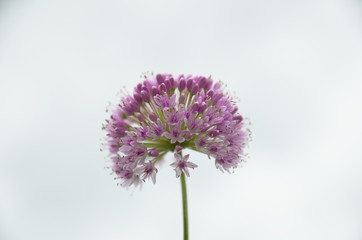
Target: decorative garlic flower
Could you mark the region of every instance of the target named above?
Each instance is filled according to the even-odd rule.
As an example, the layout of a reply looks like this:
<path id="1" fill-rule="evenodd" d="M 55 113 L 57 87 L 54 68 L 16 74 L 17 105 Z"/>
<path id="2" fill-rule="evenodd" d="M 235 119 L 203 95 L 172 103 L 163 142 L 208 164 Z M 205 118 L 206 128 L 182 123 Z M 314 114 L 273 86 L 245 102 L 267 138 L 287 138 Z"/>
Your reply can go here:
<path id="1" fill-rule="evenodd" d="M 245 127 L 244 121 L 231 97 L 222 92 L 221 83 L 213 83 L 211 77 L 179 75 L 176 79 L 170 74 L 157 74 L 156 76 L 146 77 L 144 81 L 135 87 L 133 95 L 128 94 L 122 97 L 120 103 L 112 109 L 110 118 L 103 127 L 107 133 L 105 147 L 109 150 L 112 170 L 120 181 L 122 186 L 138 185 L 147 179 L 151 179 L 155 184 L 158 164 L 168 152 L 174 152 L 175 161 L 171 164 L 176 172 L 176 178 L 183 173 L 189 176 L 189 168 L 195 169 L 197 165 L 188 161 L 190 155 L 182 156 L 181 150 L 186 148 L 207 154 L 209 158 L 213 158 L 217 169 L 228 172 L 241 164 L 244 160 L 245 155 L 243 150 L 249 138 L 249 132 Z"/>

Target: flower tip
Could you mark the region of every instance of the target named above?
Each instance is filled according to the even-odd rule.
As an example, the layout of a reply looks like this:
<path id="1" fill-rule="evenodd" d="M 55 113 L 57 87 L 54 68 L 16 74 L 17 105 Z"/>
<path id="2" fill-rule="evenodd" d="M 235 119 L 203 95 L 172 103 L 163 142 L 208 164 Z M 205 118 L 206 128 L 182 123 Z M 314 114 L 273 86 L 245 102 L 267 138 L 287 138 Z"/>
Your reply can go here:
<path id="1" fill-rule="evenodd" d="M 153 86 L 152 85 L 151 92 L 152 97 L 154 97 L 159 94 L 159 91 L 157 87 Z"/>
<path id="2" fill-rule="evenodd" d="M 181 92 L 185 89 L 186 85 L 185 80 L 184 78 L 181 78 L 179 82 L 178 87 L 179 91 Z"/>
<path id="3" fill-rule="evenodd" d="M 176 153 L 178 153 L 182 151 L 183 149 L 184 148 L 179 145 L 176 145 L 175 149 Z"/>
<path id="4" fill-rule="evenodd" d="M 153 120 L 151 121 L 156 122 L 158 118 L 157 117 L 154 112 L 151 112 L 149 115 L 150 120 Z"/>
<path id="5" fill-rule="evenodd" d="M 159 85 L 161 85 L 164 81 L 164 79 L 162 75 L 161 74 L 157 74 L 156 76 L 156 80 Z"/>

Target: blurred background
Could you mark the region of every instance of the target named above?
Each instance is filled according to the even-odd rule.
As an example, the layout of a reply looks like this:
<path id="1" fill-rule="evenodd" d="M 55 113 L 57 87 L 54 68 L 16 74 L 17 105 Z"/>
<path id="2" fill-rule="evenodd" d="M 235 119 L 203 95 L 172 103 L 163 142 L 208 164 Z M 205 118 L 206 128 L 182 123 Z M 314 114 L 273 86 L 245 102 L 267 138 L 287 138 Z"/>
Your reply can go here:
<path id="1" fill-rule="evenodd" d="M 247 151 L 250 157 L 243 167 L 232 174 L 223 174 L 215 169 L 214 163 L 204 155 L 191 152 L 191 160 L 199 165 L 187 180 L 189 199 L 190 231 L 191 239 L 238 239 L 315 240 L 324 239 L 362 240 L 362 234 L 362 31 L 362 1 L 343 0 L 288 1 L 284 0 L 260 1 L 172 1 L 70 0 L 58 1 L 36 0 L 2 0 L 0 4 L 0 240 L 53 240 L 182 239 L 181 184 L 168 164 L 159 169 L 156 186 L 149 182 L 140 190 L 128 190 L 118 187 L 106 166 L 106 153 L 99 150 L 102 136 L 101 125 L 108 116 L 105 112 L 108 103 L 118 100 L 117 93 L 124 87 L 131 92 L 144 71 L 178 74 L 212 75 L 214 80 L 222 80 L 233 95 L 240 98 L 239 108 L 242 115 L 250 119 L 253 139 Z M 173 157 L 168 154 L 168 163 Z"/>

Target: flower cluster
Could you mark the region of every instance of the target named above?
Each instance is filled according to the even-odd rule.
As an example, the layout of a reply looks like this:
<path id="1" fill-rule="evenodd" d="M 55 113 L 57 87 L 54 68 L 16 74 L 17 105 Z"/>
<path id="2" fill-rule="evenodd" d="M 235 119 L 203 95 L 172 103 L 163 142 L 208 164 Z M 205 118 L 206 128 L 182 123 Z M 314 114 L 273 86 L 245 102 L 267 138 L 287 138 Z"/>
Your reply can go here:
<path id="1" fill-rule="evenodd" d="M 240 165 L 245 156 L 243 150 L 249 138 L 249 133 L 245 128 L 243 119 L 231 97 L 222 92 L 222 86 L 219 82 L 214 83 L 211 77 L 179 75 L 176 79 L 170 74 L 157 74 L 156 76 L 146 77 L 144 81 L 136 86 L 133 93 L 122 96 L 120 103 L 112 109 L 110 117 L 103 127 L 107 133 L 105 147 L 109 150 L 112 170 L 121 181 L 122 186 L 138 185 L 147 179 L 151 179 L 155 183 L 158 170 L 156 166 L 168 152 L 175 152 L 175 162 L 170 165 L 175 169 L 177 178 L 183 172 L 189 177 L 188 168 L 194 168 L 198 165 L 188 161 L 189 155 L 181 157 L 181 149 L 186 148 L 207 154 L 209 158 L 215 159 L 216 168 L 227 171 Z"/>

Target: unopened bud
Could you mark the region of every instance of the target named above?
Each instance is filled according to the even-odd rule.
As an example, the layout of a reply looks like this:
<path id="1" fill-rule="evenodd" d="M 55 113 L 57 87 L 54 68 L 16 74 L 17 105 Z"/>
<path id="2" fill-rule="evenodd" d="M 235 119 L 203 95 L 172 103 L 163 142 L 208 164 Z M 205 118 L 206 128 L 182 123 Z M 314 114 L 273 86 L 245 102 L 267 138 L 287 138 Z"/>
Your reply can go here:
<path id="1" fill-rule="evenodd" d="M 169 91 L 171 88 L 171 84 L 169 79 L 167 79 L 166 81 L 165 79 L 164 85 L 165 83 L 166 91 Z"/>
<path id="2" fill-rule="evenodd" d="M 157 89 L 154 85 L 151 89 L 151 93 L 152 97 L 157 96 L 155 95 L 159 94 L 159 92 L 158 87 Z"/>
<path id="3" fill-rule="evenodd" d="M 157 82 L 159 85 L 163 83 L 164 81 L 164 79 L 162 75 L 161 74 L 157 74 L 156 77 Z"/>
<path id="4" fill-rule="evenodd" d="M 209 91 L 208 89 L 207 95 L 210 97 L 212 97 L 214 93 L 214 92 L 211 88 Z"/>
<path id="5" fill-rule="evenodd" d="M 199 90 L 199 86 L 198 85 L 194 85 L 191 91 L 192 94 L 196 94 Z"/>
<path id="6" fill-rule="evenodd" d="M 148 153 L 148 155 L 152 157 L 156 157 L 159 156 L 159 152 L 154 148 L 150 149 L 150 151 Z"/>
<path id="7" fill-rule="evenodd" d="M 203 101 L 199 107 L 198 111 L 200 112 L 198 113 L 203 113 L 207 107 L 206 103 L 204 102 Z"/>
<path id="8" fill-rule="evenodd" d="M 186 86 L 188 90 L 191 90 L 193 86 L 193 79 L 188 79 L 187 82 Z"/>
<path id="9" fill-rule="evenodd" d="M 202 77 L 199 82 L 199 84 L 198 84 L 200 88 L 203 88 L 206 83 L 206 78 Z"/>
<path id="10" fill-rule="evenodd" d="M 136 116 L 139 121 L 142 122 L 144 121 L 144 116 L 142 114 L 138 113 L 136 113 Z"/>
<path id="11" fill-rule="evenodd" d="M 182 78 L 179 83 L 178 86 L 178 88 L 180 92 L 184 90 L 186 85 L 185 80 Z"/>
<path id="12" fill-rule="evenodd" d="M 143 90 L 142 89 L 141 94 L 143 101 L 148 102 L 150 101 L 150 96 L 148 92 L 148 91 Z"/>
<path id="13" fill-rule="evenodd" d="M 156 122 L 157 121 L 157 117 L 154 112 L 152 112 L 149 114 L 149 118 L 153 121 Z"/>
<path id="14" fill-rule="evenodd" d="M 141 103 L 142 101 L 142 96 L 138 93 L 135 92 L 133 96 L 137 103 Z"/>
<path id="15" fill-rule="evenodd" d="M 243 117 L 241 115 L 237 115 L 232 118 L 232 119 L 238 122 L 238 123 L 242 121 L 243 119 Z"/>
<path id="16" fill-rule="evenodd" d="M 177 153 L 178 153 L 183 150 L 183 147 L 182 147 L 178 145 L 176 145 L 175 150 Z"/>
<path id="17" fill-rule="evenodd" d="M 194 103 L 192 106 L 192 110 L 194 111 L 198 111 L 199 107 L 199 104 L 198 103 Z"/>

